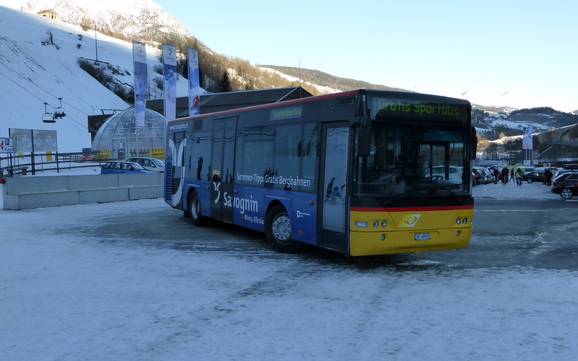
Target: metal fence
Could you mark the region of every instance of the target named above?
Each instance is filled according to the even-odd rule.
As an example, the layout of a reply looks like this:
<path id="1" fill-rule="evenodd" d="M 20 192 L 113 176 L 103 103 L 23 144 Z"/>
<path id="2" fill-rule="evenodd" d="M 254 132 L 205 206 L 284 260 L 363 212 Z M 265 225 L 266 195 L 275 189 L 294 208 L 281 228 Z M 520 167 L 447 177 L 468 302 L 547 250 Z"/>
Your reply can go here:
<path id="1" fill-rule="evenodd" d="M 111 160 L 107 155 L 95 152 L 89 153 L 84 152 L 74 153 L 57 153 L 40 153 L 18 154 L 0 154 L 0 176 L 6 176 L 11 177 L 16 176 L 35 175 L 39 173 L 59 173 L 76 169 L 99 167 L 106 162 Z"/>

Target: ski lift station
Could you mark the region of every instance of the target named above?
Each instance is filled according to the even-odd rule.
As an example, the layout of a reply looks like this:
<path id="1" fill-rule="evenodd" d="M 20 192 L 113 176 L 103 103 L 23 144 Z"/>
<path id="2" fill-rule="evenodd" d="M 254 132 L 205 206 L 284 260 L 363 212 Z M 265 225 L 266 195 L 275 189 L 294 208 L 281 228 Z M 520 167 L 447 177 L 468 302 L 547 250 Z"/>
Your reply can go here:
<path id="1" fill-rule="evenodd" d="M 130 157 L 145 156 L 164 158 L 166 123 L 164 116 L 150 109 L 146 109 L 145 114 L 145 124 L 143 128 L 136 125 L 135 108 L 132 107 L 115 114 L 108 119 L 99 129 L 94 138 L 92 145 L 92 151 L 97 152 L 102 159 L 122 159 Z"/>

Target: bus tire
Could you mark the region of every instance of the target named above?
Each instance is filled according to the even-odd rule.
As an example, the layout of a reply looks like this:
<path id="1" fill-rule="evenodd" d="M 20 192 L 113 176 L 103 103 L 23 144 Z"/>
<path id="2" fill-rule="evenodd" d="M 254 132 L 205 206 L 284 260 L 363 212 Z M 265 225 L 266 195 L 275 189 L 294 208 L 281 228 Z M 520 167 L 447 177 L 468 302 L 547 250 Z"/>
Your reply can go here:
<path id="1" fill-rule="evenodd" d="M 188 199 L 188 218 L 190 218 L 192 222 L 195 226 L 201 226 L 206 225 L 206 218 L 201 215 L 201 204 L 200 199 L 197 192 L 193 190 L 190 193 Z"/>
<path id="2" fill-rule="evenodd" d="M 288 213 L 282 205 L 276 205 L 269 210 L 266 217 L 265 233 L 266 239 L 270 246 L 277 251 L 285 253 L 295 253 L 301 251 L 302 245 L 291 240 L 291 221 Z"/>

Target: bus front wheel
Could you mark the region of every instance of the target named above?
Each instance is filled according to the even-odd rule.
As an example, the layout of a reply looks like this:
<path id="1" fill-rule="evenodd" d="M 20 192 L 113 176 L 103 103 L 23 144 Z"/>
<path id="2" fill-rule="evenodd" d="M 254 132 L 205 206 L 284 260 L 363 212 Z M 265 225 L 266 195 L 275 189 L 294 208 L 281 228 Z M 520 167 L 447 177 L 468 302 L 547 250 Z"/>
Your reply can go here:
<path id="1" fill-rule="evenodd" d="M 265 234 L 267 242 L 271 245 L 271 247 L 278 251 L 286 253 L 294 253 L 301 250 L 301 245 L 291 239 L 291 220 L 287 212 L 284 207 L 280 205 L 275 205 L 267 214 Z"/>
<path id="2" fill-rule="evenodd" d="M 198 195 L 196 191 L 192 191 L 189 195 L 188 200 L 189 200 L 188 205 L 188 209 L 187 213 L 193 224 L 197 226 L 201 226 L 206 224 L 206 219 L 201 214 L 201 203 Z"/>

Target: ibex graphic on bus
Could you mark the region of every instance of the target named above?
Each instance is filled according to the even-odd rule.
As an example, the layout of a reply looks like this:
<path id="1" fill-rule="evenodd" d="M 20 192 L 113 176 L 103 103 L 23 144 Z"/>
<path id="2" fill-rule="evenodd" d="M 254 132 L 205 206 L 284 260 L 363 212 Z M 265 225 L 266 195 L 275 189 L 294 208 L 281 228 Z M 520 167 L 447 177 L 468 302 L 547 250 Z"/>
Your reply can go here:
<path id="1" fill-rule="evenodd" d="M 172 162 L 174 170 L 173 175 L 180 173 L 179 184 L 177 190 L 172 194 L 171 203 L 174 207 L 178 206 L 182 199 L 182 195 L 185 176 L 186 170 L 184 159 L 184 150 L 186 146 L 187 140 L 185 137 L 177 146 L 171 138 L 168 143 L 170 153 L 172 156 Z M 178 168 L 179 172 L 176 172 Z"/>

